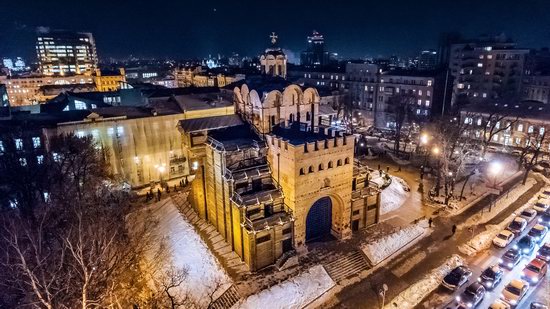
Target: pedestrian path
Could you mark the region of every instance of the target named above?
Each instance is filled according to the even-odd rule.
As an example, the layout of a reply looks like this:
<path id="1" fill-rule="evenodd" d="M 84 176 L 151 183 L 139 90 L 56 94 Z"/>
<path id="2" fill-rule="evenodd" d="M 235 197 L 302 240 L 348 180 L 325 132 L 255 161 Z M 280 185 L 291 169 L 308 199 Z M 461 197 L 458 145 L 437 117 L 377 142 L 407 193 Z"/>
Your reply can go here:
<path id="1" fill-rule="evenodd" d="M 224 293 L 209 306 L 209 309 L 228 309 L 230 308 L 234 305 L 240 300 L 240 296 L 235 286 L 236 285 L 231 285 Z"/>
<path id="2" fill-rule="evenodd" d="M 356 275 L 367 269 L 371 268 L 368 263 L 364 257 L 362 252 L 356 250 L 351 252 L 350 252 L 345 255 L 323 265 L 331 278 L 337 283 L 352 276 Z"/>

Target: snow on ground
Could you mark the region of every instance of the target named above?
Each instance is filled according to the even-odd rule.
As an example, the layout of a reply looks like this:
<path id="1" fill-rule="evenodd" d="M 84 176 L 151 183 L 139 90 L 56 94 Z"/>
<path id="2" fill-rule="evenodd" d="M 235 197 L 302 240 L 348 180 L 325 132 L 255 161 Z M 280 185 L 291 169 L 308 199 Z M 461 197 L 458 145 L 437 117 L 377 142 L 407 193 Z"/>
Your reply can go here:
<path id="1" fill-rule="evenodd" d="M 499 232 L 506 228 L 516 215 L 520 213 L 525 209 L 529 208 L 536 202 L 538 195 L 546 189 L 542 189 L 537 193 L 527 203 L 519 208 L 500 223 L 495 225 L 487 225 L 485 231 L 478 234 L 465 244 L 459 247 L 459 250 L 466 255 L 471 256 L 481 251 L 490 247 L 493 239 L 497 236 Z M 516 187 L 509 195 L 508 198 L 504 198 L 498 201 L 497 204 L 491 213 L 485 217 L 478 218 L 480 223 L 484 223 L 490 220 L 497 214 L 519 198 L 524 193 L 531 188 L 534 183 L 530 185 Z M 475 233 L 475 229 L 474 231 L 471 233 Z"/>
<path id="2" fill-rule="evenodd" d="M 158 240 L 159 246 L 162 239 L 168 249 L 168 263 L 163 263 L 163 266 L 169 267 L 171 261 L 174 267 L 185 267 L 189 274 L 180 289 L 180 293 L 188 293 L 192 300 L 199 304 L 206 304 L 209 302 L 208 295 L 216 289 L 220 293 L 230 286 L 231 280 L 190 223 L 186 221 L 177 209 L 171 200 L 166 200 L 152 206 L 153 210 L 152 214 L 155 218 L 146 218 L 149 220 L 158 220 L 154 233 Z"/>
<path id="3" fill-rule="evenodd" d="M 411 285 L 392 300 L 385 305 L 384 309 L 404 309 L 413 308 L 417 305 L 429 294 L 439 286 L 444 276 L 457 266 L 463 265 L 464 261 L 459 255 L 452 255 L 445 263 L 434 269 L 422 279 Z"/>
<path id="4" fill-rule="evenodd" d="M 409 195 L 410 188 L 404 180 L 398 177 L 391 176 L 392 180 L 391 184 L 386 188 L 382 190 L 380 202 L 381 207 L 380 214 L 385 214 L 389 212 L 397 209 L 402 206 L 405 201 Z"/>
<path id="5" fill-rule="evenodd" d="M 425 220 L 423 220 L 415 224 L 408 226 L 393 233 L 384 236 L 362 246 L 363 251 L 373 265 L 377 265 L 378 264 L 417 238 L 425 232 L 427 224 Z"/>
<path id="6" fill-rule="evenodd" d="M 289 309 L 293 308 L 298 309 L 304 307 L 319 297 L 335 285 L 335 283 L 327 273 L 322 265 L 316 265 L 305 272 L 295 277 L 289 279 L 268 289 L 264 290 L 259 293 L 250 296 L 239 305 L 233 307 L 243 309 L 259 309 L 263 308 L 276 309 Z"/>

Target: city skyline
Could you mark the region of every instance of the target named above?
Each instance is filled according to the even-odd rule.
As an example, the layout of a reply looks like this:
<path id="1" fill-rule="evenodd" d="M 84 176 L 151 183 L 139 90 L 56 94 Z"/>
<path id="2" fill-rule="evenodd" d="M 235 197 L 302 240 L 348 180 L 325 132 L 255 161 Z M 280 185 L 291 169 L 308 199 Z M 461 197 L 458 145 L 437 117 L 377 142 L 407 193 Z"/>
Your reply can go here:
<path id="1" fill-rule="evenodd" d="M 438 35 L 443 32 L 458 31 L 471 38 L 485 33 L 491 35 L 505 33 L 523 47 L 537 48 L 549 46 L 550 36 L 546 31 L 550 26 L 542 13 L 550 8 L 550 4 L 543 1 L 531 1 L 529 5 L 507 1 L 487 1 L 477 4 L 473 2 L 456 4 L 423 1 L 416 3 L 401 1 L 388 10 L 384 3 L 351 1 L 344 5 L 339 3 L 318 5 L 309 1 L 297 2 L 282 1 L 278 8 L 259 9 L 254 1 L 244 1 L 237 5 L 215 1 L 204 3 L 172 3 L 165 1 L 157 4 L 153 10 L 145 2 L 134 2 L 132 7 L 124 3 L 107 3 L 101 0 L 86 5 L 86 9 L 93 14 L 82 14 L 82 8 L 66 0 L 59 0 L 46 3 L 32 3 L 37 9 L 29 12 L 25 1 L 4 4 L 4 8 L 11 13 L 0 21 L 0 40 L 11 43 L 0 46 L 1 56 L 23 56 L 31 59 L 35 57 L 34 48 L 37 27 L 92 32 L 96 38 L 99 58 L 121 58 L 129 56 L 183 59 L 236 52 L 242 55 L 258 56 L 269 43 L 269 36 L 272 31 L 278 33 L 281 46 L 298 54 L 306 48 L 306 38 L 314 29 L 324 34 L 328 50 L 349 58 L 357 58 L 367 56 L 388 56 L 392 54 L 411 56 L 424 49 L 437 47 Z M 257 9 L 254 14 L 247 13 L 252 6 Z M 117 43 L 123 38 L 124 44 Z"/>

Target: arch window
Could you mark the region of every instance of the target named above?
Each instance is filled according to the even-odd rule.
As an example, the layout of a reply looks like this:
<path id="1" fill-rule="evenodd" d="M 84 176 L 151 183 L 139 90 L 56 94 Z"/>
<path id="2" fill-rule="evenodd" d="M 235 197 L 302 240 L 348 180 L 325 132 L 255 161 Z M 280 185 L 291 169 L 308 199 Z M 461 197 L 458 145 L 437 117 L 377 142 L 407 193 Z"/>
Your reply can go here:
<path id="1" fill-rule="evenodd" d="M 305 175 L 304 168 L 300 168 L 300 175 Z"/>
<path id="2" fill-rule="evenodd" d="M 344 164 L 349 164 L 350 163 L 350 159 L 349 158 L 345 158 Z"/>
<path id="3" fill-rule="evenodd" d="M 329 161 L 328 166 L 329 170 L 331 168 L 333 168 L 333 162 L 331 161 Z"/>
<path id="4" fill-rule="evenodd" d="M 342 160 L 340 159 L 338 159 L 337 164 L 337 166 L 342 166 Z"/>
<path id="5" fill-rule="evenodd" d="M 320 171 L 324 170 L 324 167 L 322 163 L 320 165 L 319 163 L 318 170 Z"/>
<path id="6" fill-rule="evenodd" d="M 314 170 L 313 166 L 309 166 L 308 173 L 313 173 L 314 171 Z"/>

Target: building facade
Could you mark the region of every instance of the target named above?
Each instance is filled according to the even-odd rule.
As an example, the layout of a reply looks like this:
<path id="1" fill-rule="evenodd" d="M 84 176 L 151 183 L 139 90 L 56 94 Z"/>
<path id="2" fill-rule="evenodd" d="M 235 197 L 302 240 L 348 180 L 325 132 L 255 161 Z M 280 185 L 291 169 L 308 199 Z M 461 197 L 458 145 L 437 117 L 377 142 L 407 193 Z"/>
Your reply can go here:
<path id="1" fill-rule="evenodd" d="M 329 64 L 330 59 L 329 56 L 329 52 L 325 50 L 324 36 L 318 32 L 314 30 L 311 36 L 307 36 L 307 49 L 301 53 L 300 60 L 302 66 L 310 68 L 317 67 L 323 67 Z"/>
<path id="2" fill-rule="evenodd" d="M 48 76 L 57 75 L 92 75 L 97 67 L 98 60 L 94 38 L 91 33 L 62 31 L 60 30 L 38 30 L 36 46 L 37 56 L 41 73 Z"/>
<path id="3" fill-rule="evenodd" d="M 211 129 L 197 136 L 197 145 L 204 141 L 204 160 L 198 160 L 196 177 L 192 184 L 194 193 L 190 195 L 191 202 L 199 215 L 210 222 L 253 271 L 282 261 L 295 249 L 301 250 L 307 243 L 333 237 L 343 239 L 351 236 L 351 232 L 378 222 L 379 190 L 366 181 L 367 176 L 354 167 L 354 138 L 328 126 L 320 125 L 323 121 L 319 113 L 320 96 L 314 88 L 303 89 L 296 85 L 288 85 L 281 89 L 266 87 L 250 88 L 246 83 L 234 88 L 234 100 L 239 119 L 221 118 L 211 120 Z M 191 125 L 188 121 L 182 127 Z"/>
<path id="4" fill-rule="evenodd" d="M 286 78 L 287 74 L 287 58 L 285 54 L 281 48 L 277 46 L 277 36 L 273 32 L 271 36 L 271 41 L 272 45 L 264 51 L 266 52 L 260 56 L 260 69 L 261 73 L 265 75 Z"/>

